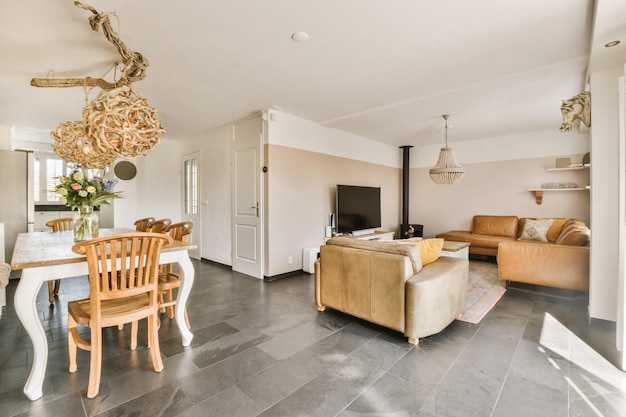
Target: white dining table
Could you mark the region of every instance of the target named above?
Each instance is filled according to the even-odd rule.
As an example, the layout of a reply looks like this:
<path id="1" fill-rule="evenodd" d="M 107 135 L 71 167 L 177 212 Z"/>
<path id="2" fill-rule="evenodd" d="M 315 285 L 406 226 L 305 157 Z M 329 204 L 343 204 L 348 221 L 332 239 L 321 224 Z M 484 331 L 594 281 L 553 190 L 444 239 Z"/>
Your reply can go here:
<path id="1" fill-rule="evenodd" d="M 61 232 L 40 232 L 20 233 L 17 238 L 11 261 L 11 269 L 21 271 L 21 275 L 14 299 L 16 313 L 32 342 L 34 354 L 31 371 L 23 391 L 30 400 L 42 398 L 42 389 L 48 357 L 48 346 L 46 336 L 37 311 L 36 299 L 41 286 L 45 281 L 88 275 L 88 266 L 85 256 L 74 253 L 71 249 L 74 243 L 72 230 Z M 163 247 L 160 257 L 160 264 L 177 263 L 183 272 L 182 282 L 177 297 L 175 308 L 175 319 L 182 337 L 182 346 L 188 346 L 194 336 L 185 323 L 184 314 L 186 302 L 194 282 L 194 269 L 188 254 L 189 249 L 193 249 L 197 246 L 188 242 L 175 241 Z M 99 236 L 105 236 L 136 231 L 128 228 L 113 228 L 109 229 L 100 229 Z"/>

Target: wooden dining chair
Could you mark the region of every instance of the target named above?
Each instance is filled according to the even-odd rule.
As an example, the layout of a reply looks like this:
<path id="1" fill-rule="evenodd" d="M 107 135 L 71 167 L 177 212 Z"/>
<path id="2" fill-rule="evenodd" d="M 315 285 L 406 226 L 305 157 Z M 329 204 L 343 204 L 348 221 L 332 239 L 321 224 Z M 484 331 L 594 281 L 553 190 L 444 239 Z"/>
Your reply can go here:
<path id="1" fill-rule="evenodd" d="M 174 318 L 174 307 L 177 301 L 173 296 L 173 289 L 179 289 L 182 283 L 182 270 L 178 269 L 175 273 L 173 264 L 167 264 L 162 267 L 159 276 L 159 299 L 161 313 L 167 308 L 169 318 Z M 164 231 L 174 240 L 188 242 L 193 228 L 193 223 L 189 221 L 185 221 L 172 224 Z M 189 321 L 186 309 L 185 310 L 185 320 L 189 329 L 191 327 Z"/>
<path id="2" fill-rule="evenodd" d="M 135 232 L 108 236 L 77 243 L 72 248 L 73 252 L 86 255 L 89 274 L 90 295 L 88 299 L 73 301 L 68 303 L 68 332 L 69 372 L 77 371 L 76 354 L 77 348 L 90 351 L 90 366 L 87 398 L 94 398 L 99 392 L 102 356 L 102 329 L 130 322 L 134 323 L 143 318 L 147 319 L 148 340 L 154 371 L 160 372 L 163 368 L 158 336 L 158 276 L 160 251 L 165 244 L 172 242 L 172 238 L 166 235 L 141 232 Z M 83 339 L 79 334 L 78 326 L 90 327 L 90 342 Z M 131 346 L 136 346 L 137 326 L 133 325 L 131 329 Z"/>
<path id="3" fill-rule="evenodd" d="M 149 226 L 147 231 L 155 233 L 165 233 L 166 229 L 171 225 L 171 219 L 167 218 L 162 219 L 158 220 L 152 222 Z"/>
<path id="4" fill-rule="evenodd" d="M 52 231 L 55 232 L 73 230 L 73 217 L 67 217 L 65 218 L 54 219 L 45 223 L 48 227 L 52 228 Z M 61 279 L 57 279 L 52 281 L 48 281 L 48 288 L 49 302 L 51 306 L 54 306 L 54 299 L 58 294 L 60 287 Z"/>
<path id="5" fill-rule="evenodd" d="M 155 221 L 155 217 L 149 217 L 145 218 L 139 219 L 138 220 L 134 222 L 134 224 L 136 231 L 143 232 L 147 232 L 149 229 L 150 224 Z"/>

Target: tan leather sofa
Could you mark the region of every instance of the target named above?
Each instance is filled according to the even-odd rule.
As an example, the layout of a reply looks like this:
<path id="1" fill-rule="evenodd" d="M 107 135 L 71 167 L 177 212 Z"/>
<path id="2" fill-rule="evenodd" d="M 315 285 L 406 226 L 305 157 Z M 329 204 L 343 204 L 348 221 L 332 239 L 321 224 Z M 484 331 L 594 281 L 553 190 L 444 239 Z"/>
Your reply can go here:
<path id="1" fill-rule="evenodd" d="M 315 263 L 315 301 L 319 311 L 331 308 L 403 333 L 413 345 L 421 338 L 438 333 L 450 324 L 461 312 L 465 306 L 468 278 L 468 260 L 443 256 L 422 267 L 419 248 L 413 245 L 401 245 L 392 242 L 378 241 L 366 241 L 348 237 L 337 237 L 329 240 L 320 250 L 320 257 Z"/>
<path id="2" fill-rule="evenodd" d="M 498 266 L 499 276 L 501 280 L 580 291 L 589 291 L 589 262 L 590 250 L 589 246 L 557 245 L 559 244 L 533 241 L 516 241 L 514 242 L 504 242 L 500 243 L 498 255 Z"/>
<path id="3" fill-rule="evenodd" d="M 527 218 L 518 218 L 514 216 L 490 216 L 481 215 L 474 216 L 472 231 L 452 231 L 436 235 L 446 240 L 470 242 L 470 254 L 497 256 L 499 278 L 508 282 L 517 282 L 580 291 L 589 291 L 589 228 L 582 222 L 572 219 L 553 219 L 553 223 L 546 235 L 547 242 L 536 240 L 520 240 Z"/>
<path id="4" fill-rule="evenodd" d="M 516 241 L 518 237 L 518 232 L 519 218 L 516 216 L 501 216 L 477 215 L 473 217 L 472 230 L 468 231 L 455 230 L 443 233 L 437 235 L 438 238 L 443 238 L 444 240 L 466 242 L 470 243 L 469 253 L 479 255 L 497 256 L 499 243 L 507 241 Z"/>

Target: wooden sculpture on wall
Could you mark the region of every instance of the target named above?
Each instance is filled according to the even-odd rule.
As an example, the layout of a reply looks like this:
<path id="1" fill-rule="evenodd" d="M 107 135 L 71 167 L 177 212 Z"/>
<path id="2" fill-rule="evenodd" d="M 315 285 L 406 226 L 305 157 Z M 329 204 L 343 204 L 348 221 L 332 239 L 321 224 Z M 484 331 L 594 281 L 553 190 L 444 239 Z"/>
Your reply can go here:
<path id="1" fill-rule="evenodd" d="M 585 91 L 567 100 L 562 100 L 561 110 L 562 114 L 562 124 L 560 130 L 562 132 L 570 131 L 575 120 L 579 120 L 589 128 L 591 125 L 591 97 L 589 91 Z"/>
<path id="2" fill-rule="evenodd" d="M 130 51 L 114 30 L 107 13 L 100 13 L 90 6 L 74 1 L 75 6 L 92 12 L 89 22 L 92 29 L 97 32 L 101 27 L 107 40 L 113 44 L 121 57 L 122 66 L 119 79 L 110 82 L 102 78 L 87 77 L 83 78 L 49 79 L 33 78 L 30 85 L 37 87 L 83 87 L 86 92 L 86 104 L 83 110 L 83 120 L 79 122 L 63 122 L 50 134 L 55 140 L 54 152 L 64 160 L 78 164 L 84 168 L 96 168 L 101 169 L 112 165 L 116 158 L 134 159 L 147 154 L 160 140 L 165 133 L 156 109 L 150 107 L 147 101 L 132 88 L 132 83 L 143 79 L 150 62 L 140 53 Z M 94 86 L 104 90 L 87 105 L 89 92 Z"/>

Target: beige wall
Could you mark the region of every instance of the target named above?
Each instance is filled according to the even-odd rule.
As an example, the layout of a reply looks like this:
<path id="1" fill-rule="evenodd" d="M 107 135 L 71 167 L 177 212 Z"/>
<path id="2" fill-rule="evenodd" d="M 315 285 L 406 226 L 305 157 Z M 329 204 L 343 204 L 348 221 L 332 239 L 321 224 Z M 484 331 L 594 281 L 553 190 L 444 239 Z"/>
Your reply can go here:
<path id="1" fill-rule="evenodd" d="M 397 231 L 401 218 L 401 169 L 374 164 L 276 145 L 268 145 L 267 201 L 268 241 L 267 249 L 268 275 L 273 276 L 301 268 L 302 248 L 324 244 L 324 226 L 328 224 L 328 214 L 334 211 L 336 183 L 381 186 L 383 224 L 380 230 Z M 544 157 L 515 160 L 465 164 L 467 174 L 461 183 L 453 186 L 438 186 L 428 178 L 428 168 L 414 168 L 410 170 L 410 194 L 409 219 L 411 223 L 423 224 L 425 236 L 429 237 L 453 229 L 470 230 L 472 217 L 477 214 L 514 215 L 521 217 L 557 217 L 576 218 L 589 223 L 589 191 L 546 192 L 541 205 L 536 204 L 534 193 L 529 192 L 528 188 L 539 188 L 543 182 L 574 182 L 583 187 L 589 184 L 589 170 L 556 172 L 550 172 L 545 169 L 555 167 L 556 157 Z M 569 155 L 573 162 L 581 162 L 583 154 Z M 293 256 L 293 265 L 286 261 Z"/>
<path id="2" fill-rule="evenodd" d="M 277 145 L 269 145 L 267 152 L 268 157 L 267 190 L 267 226 L 268 234 L 267 261 L 267 276 L 273 276 L 302 268 L 302 249 L 311 246 L 318 246 L 324 243 L 324 228 L 329 222 L 329 214 L 335 212 L 335 188 L 337 184 L 376 186 L 381 186 L 381 200 L 382 230 L 396 231 L 400 218 L 399 210 L 401 175 L 400 169 Z M 288 257 L 293 257 L 293 264 L 288 263 Z"/>
<path id="3" fill-rule="evenodd" d="M 468 164 L 463 164 L 466 174 L 462 182 L 456 185 L 435 185 L 428 176 L 428 168 L 411 169 L 410 180 L 410 223 L 424 224 L 424 234 L 427 238 L 449 230 L 470 230 L 473 215 L 479 214 L 496 215 L 515 215 L 521 217 L 570 217 L 589 222 L 589 191 L 577 191 L 545 192 L 541 206 L 536 203 L 534 193 L 529 192 L 528 188 L 539 188 L 543 182 L 574 182 L 583 187 L 589 184 L 589 170 L 556 172 L 545 170 L 555 167 L 556 157 L 545 157 L 503 161 L 496 161 Z M 583 154 L 567 155 L 574 162 L 581 162 Z"/>
<path id="4" fill-rule="evenodd" d="M 0 124 L 0 149 L 6 150 L 10 150 L 11 148 L 11 127 L 6 125 Z"/>

